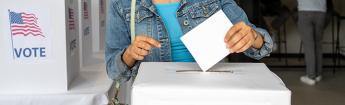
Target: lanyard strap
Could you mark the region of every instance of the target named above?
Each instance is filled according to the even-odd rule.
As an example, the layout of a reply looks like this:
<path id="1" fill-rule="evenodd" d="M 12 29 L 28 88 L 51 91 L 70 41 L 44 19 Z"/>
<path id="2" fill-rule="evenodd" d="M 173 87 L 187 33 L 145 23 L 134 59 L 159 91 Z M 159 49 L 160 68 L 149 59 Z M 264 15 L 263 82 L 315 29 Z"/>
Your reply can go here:
<path id="1" fill-rule="evenodd" d="M 130 21 L 130 30 L 131 38 L 131 42 L 134 42 L 135 36 L 135 16 L 136 18 L 135 14 L 136 4 L 136 0 L 131 0 L 131 6 Z"/>

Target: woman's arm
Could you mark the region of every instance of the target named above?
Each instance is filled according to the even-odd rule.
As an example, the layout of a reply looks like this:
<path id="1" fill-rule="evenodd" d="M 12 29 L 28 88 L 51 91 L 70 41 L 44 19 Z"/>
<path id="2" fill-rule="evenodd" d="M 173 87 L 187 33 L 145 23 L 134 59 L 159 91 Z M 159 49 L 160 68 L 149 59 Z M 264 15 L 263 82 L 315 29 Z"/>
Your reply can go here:
<path id="1" fill-rule="evenodd" d="M 107 29 L 106 34 L 106 46 L 105 50 L 106 66 L 108 76 L 112 79 L 121 83 L 129 80 L 132 76 L 136 75 L 139 64 L 137 61 L 143 60 L 146 55 L 148 55 L 151 49 L 160 47 L 160 43 L 154 39 L 149 37 L 137 35 L 134 41 L 135 42 L 131 42 L 131 38 L 129 34 L 129 29 L 124 17 L 120 14 L 123 12 L 119 3 L 115 2 L 117 0 L 112 0 L 108 13 Z"/>
<path id="2" fill-rule="evenodd" d="M 130 79 L 130 78 L 133 74 L 133 71 L 129 69 L 135 69 L 135 67 L 131 68 L 130 68 L 123 62 L 122 57 L 123 54 L 125 50 L 130 43 L 130 37 L 128 32 L 128 28 L 123 17 L 122 17 L 118 8 L 119 4 L 113 0 L 111 0 L 108 12 L 108 17 L 106 29 L 105 44 L 105 52 L 106 68 L 109 79 L 110 78 L 116 81 L 120 82 L 124 82 Z"/>
<path id="3" fill-rule="evenodd" d="M 255 33 L 256 34 L 254 40 L 254 44 L 251 46 L 256 49 L 261 49 L 264 43 L 264 41 L 261 34 L 257 32 L 254 30 L 253 30 Z"/>
<path id="4" fill-rule="evenodd" d="M 238 52 L 236 53 L 244 52 L 244 54 L 252 58 L 256 59 L 260 59 L 264 57 L 269 55 L 272 52 L 273 42 L 270 36 L 266 30 L 259 28 L 255 27 L 254 25 L 250 23 L 244 11 L 232 0 L 221 0 L 221 3 L 222 9 L 227 16 L 234 25 L 229 31 L 226 38 L 225 37 L 225 41 L 228 45 L 228 49 L 229 48 L 231 52 Z"/>

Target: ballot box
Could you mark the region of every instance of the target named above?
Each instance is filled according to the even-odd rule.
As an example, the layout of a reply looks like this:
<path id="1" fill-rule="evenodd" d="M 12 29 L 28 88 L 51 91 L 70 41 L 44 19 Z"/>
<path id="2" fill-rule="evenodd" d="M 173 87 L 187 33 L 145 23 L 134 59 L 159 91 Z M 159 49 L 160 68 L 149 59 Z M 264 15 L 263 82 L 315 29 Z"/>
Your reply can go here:
<path id="1" fill-rule="evenodd" d="M 67 91 L 72 80 L 78 75 L 79 69 L 79 54 L 78 23 L 78 4 L 77 0 L 0 0 L 0 49 L 0 91 L 3 91 L 11 93 L 39 93 Z"/>
<path id="2" fill-rule="evenodd" d="M 132 96 L 131 104 L 134 105 L 291 105 L 291 92 L 284 84 L 281 79 L 268 69 L 265 64 L 259 63 L 221 63 L 216 65 L 207 72 L 202 72 L 196 63 L 173 63 L 161 62 L 163 63 L 153 62 L 147 63 L 143 62 L 140 66 L 139 70 L 132 87 Z"/>

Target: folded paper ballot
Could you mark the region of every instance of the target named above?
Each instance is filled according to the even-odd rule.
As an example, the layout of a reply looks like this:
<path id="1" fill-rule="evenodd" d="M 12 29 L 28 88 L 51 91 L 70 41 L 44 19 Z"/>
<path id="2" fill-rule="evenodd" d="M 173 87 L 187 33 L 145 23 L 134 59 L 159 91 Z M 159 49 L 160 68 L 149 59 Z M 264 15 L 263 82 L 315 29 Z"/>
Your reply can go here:
<path id="1" fill-rule="evenodd" d="M 134 105 L 291 105 L 291 92 L 284 84 L 281 79 L 268 69 L 265 64 L 259 63 L 218 63 L 207 72 L 202 72 L 196 63 L 185 63 L 163 62 L 143 62 L 140 67 L 137 76 L 134 81 L 132 88 L 131 104 Z"/>
<path id="2" fill-rule="evenodd" d="M 230 54 L 229 50 L 226 48 L 226 44 L 224 43 L 224 39 L 227 32 L 232 26 L 233 25 L 227 17 L 222 10 L 220 10 L 192 30 L 181 37 L 181 39 L 184 44 L 190 52 L 203 71 L 205 71 L 209 69 L 214 65 L 220 61 L 229 54 Z"/>

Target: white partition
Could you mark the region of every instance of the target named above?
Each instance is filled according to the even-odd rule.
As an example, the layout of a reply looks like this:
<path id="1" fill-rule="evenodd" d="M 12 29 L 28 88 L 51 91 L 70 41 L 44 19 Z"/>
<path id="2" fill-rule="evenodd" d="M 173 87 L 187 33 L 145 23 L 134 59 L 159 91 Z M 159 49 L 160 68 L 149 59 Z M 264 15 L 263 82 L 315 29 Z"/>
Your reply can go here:
<path id="1" fill-rule="evenodd" d="M 100 45 L 99 46 L 100 50 L 104 50 L 105 44 L 105 38 L 106 24 L 107 8 L 108 3 L 106 2 L 109 0 L 100 0 L 100 16 L 99 14 L 100 18 L 99 16 L 100 24 L 100 30 L 99 34 L 100 38 L 99 41 L 100 41 Z"/>
<path id="2" fill-rule="evenodd" d="M 93 51 L 96 52 L 103 51 L 104 49 L 104 41 L 106 22 L 106 15 L 108 7 L 107 5 L 108 5 L 109 0 L 93 0 L 92 3 L 92 18 L 93 40 Z"/>
<path id="3" fill-rule="evenodd" d="M 80 43 L 79 41 L 80 47 L 80 66 L 82 67 L 92 63 L 93 57 L 93 48 L 92 50 L 93 44 L 93 36 L 95 36 L 96 35 L 92 33 L 93 29 L 92 28 L 92 21 L 91 0 L 78 0 L 79 8 L 79 35 Z"/>

